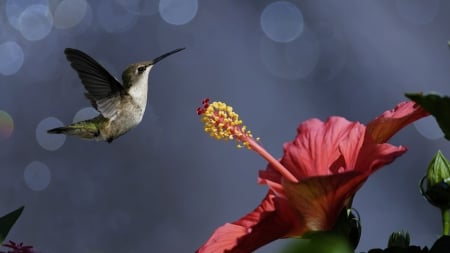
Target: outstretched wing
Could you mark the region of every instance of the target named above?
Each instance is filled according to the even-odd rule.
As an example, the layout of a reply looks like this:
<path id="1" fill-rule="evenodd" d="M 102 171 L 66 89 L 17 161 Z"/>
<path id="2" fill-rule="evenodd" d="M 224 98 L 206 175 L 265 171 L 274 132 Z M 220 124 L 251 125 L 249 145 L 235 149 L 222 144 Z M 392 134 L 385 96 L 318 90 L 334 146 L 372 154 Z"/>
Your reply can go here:
<path id="1" fill-rule="evenodd" d="M 114 116 L 122 95 L 125 94 L 125 90 L 118 80 L 115 78 L 104 68 L 91 57 L 80 50 L 70 48 L 66 48 L 64 52 L 67 58 L 71 63 L 71 65 L 77 72 L 84 86 L 87 91 L 86 96 L 91 102 L 91 103 L 104 117 L 109 118 Z"/>

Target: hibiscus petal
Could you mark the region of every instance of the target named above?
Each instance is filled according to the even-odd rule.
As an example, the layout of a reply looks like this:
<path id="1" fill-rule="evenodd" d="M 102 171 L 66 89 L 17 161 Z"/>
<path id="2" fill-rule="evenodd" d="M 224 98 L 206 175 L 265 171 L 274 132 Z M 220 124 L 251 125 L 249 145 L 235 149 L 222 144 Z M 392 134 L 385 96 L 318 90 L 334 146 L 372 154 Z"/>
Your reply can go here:
<path id="1" fill-rule="evenodd" d="M 213 234 L 204 245 L 199 248 L 195 253 L 222 253 L 226 251 L 226 250 L 231 251 L 237 244 L 237 239 L 247 234 L 247 228 L 238 225 L 227 223 L 226 224 L 216 229 Z M 240 252 L 236 250 L 235 253 Z"/>
<path id="2" fill-rule="evenodd" d="M 352 197 L 363 184 L 370 174 L 358 171 L 349 171 L 347 172 L 333 175 L 312 177 L 308 178 L 296 183 L 285 180 L 283 183 L 284 189 L 289 202 L 297 211 L 304 221 L 306 226 L 307 231 L 322 231 L 331 229 L 343 208 L 348 205 Z"/>
<path id="3" fill-rule="evenodd" d="M 377 144 L 374 141 L 369 135 L 365 135 L 364 142 L 359 152 L 356 163 L 355 168 L 358 170 L 362 170 L 372 173 L 384 166 L 391 163 L 398 157 L 404 154 L 407 150 L 407 148 L 403 146 L 395 146 L 387 143 Z"/>
<path id="4" fill-rule="evenodd" d="M 379 143 L 383 143 L 390 139 L 394 134 L 407 125 L 421 118 L 430 115 L 424 109 L 414 102 L 409 101 L 400 103 L 393 109 L 385 112 L 381 115 L 372 121 L 367 125 L 367 133 L 371 135 L 375 142 Z"/>
<path id="5" fill-rule="evenodd" d="M 341 161 L 337 161 L 330 167 L 330 171 L 334 174 L 336 173 L 345 171 L 349 169 L 352 170 L 356 168 L 356 164 L 359 156 L 360 156 L 360 151 L 365 142 L 364 141 L 365 131 L 365 127 L 361 125 L 356 125 L 359 126 L 349 130 L 346 138 L 341 140 L 338 146 L 339 152 L 342 156 L 341 159 L 344 159 Z M 341 171 L 338 170 L 341 169 Z"/>
<path id="6" fill-rule="evenodd" d="M 364 133 L 365 127 L 361 124 L 357 122 L 350 122 L 343 117 L 331 117 L 325 122 L 315 119 L 308 120 L 301 124 L 298 129 L 298 133 L 294 141 L 284 144 L 284 155 L 280 162 L 299 180 L 312 176 L 325 175 L 329 175 L 341 168 L 346 168 L 344 160 L 340 159 L 341 153 L 339 147 L 344 141 L 353 148 L 358 148 L 361 144 L 359 143 Z M 358 149 L 354 149 L 357 155 Z"/>
<path id="7" fill-rule="evenodd" d="M 266 168 L 265 170 L 260 170 L 259 172 L 258 183 L 267 185 L 271 191 L 272 191 L 278 196 L 285 197 L 283 188 L 282 183 L 282 178 L 281 174 L 271 167 L 270 163 Z"/>
<path id="8" fill-rule="evenodd" d="M 256 209 L 237 221 L 232 223 L 228 223 L 218 228 L 206 243 L 195 252 L 200 253 L 221 253 L 225 252 L 234 253 L 245 253 L 252 252 L 258 248 L 272 241 L 286 236 L 299 230 L 300 234 L 302 227 L 297 221 L 296 215 L 285 199 L 279 198 L 270 190 L 261 203 Z"/>

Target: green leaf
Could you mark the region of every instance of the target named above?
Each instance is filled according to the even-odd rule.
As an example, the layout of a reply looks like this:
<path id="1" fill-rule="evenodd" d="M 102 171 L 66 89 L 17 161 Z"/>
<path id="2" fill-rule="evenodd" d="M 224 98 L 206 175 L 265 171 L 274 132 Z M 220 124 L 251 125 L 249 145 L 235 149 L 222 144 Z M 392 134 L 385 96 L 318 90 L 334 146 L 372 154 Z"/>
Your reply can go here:
<path id="1" fill-rule="evenodd" d="M 420 93 L 408 93 L 404 95 L 418 104 L 433 116 L 434 116 L 436 120 L 444 134 L 446 139 L 450 141 L 450 97 L 446 96 L 442 96 L 437 94 L 429 94 L 425 95 Z"/>
<path id="2" fill-rule="evenodd" d="M 21 214 L 24 208 L 24 206 L 23 206 L 10 213 L 2 217 L 0 217 L 0 243 L 2 243 L 6 237 L 10 230 L 17 220 Z"/>

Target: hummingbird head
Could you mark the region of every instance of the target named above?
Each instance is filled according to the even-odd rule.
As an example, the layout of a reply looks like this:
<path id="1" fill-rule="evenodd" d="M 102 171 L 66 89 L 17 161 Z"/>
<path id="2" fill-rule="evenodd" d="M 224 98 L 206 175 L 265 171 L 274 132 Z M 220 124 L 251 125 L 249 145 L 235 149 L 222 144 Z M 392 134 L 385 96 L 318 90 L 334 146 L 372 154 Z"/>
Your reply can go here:
<path id="1" fill-rule="evenodd" d="M 149 72 L 156 63 L 169 56 L 180 51 L 184 50 L 186 48 L 178 48 L 162 55 L 152 60 L 136 63 L 131 65 L 123 72 L 122 77 L 125 86 L 129 86 L 136 83 L 141 81 L 143 77 L 145 81 L 147 81 Z"/>

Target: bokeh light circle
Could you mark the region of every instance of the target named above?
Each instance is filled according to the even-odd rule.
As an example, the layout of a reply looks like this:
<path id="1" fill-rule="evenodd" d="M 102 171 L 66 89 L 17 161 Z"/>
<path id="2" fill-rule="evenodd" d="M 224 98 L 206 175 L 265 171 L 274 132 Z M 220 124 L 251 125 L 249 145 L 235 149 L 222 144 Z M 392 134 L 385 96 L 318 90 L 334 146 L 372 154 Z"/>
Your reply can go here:
<path id="1" fill-rule="evenodd" d="M 278 1 L 270 4 L 265 7 L 261 15 L 260 20 L 261 25 L 262 29 L 266 35 L 271 39 L 277 42 L 290 42 L 297 38 L 303 31 L 304 25 L 304 21 L 303 16 L 300 10 L 293 4 L 289 2 L 283 1 Z"/>
<path id="2" fill-rule="evenodd" d="M 39 4 L 31 5 L 24 10 L 19 17 L 18 24 L 18 29 L 25 39 L 32 41 L 35 41 L 43 39 L 51 32 L 53 25 L 53 18 L 48 5 Z"/>
<path id="3" fill-rule="evenodd" d="M 3 111 L 0 110 L 0 141 L 3 140 L 8 139 L 11 135 L 14 129 L 14 122 L 12 118 L 7 112 Z"/>
<path id="4" fill-rule="evenodd" d="M 194 18 L 197 13 L 198 7 L 198 0 L 160 0 L 159 5 L 159 11 L 160 15 L 164 21 L 170 24 L 175 25 L 183 25 L 189 22 Z"/>
<path id="5" fill-rule="evenodd" d="M 414 125 L 416 129 L 421 135 L 430 140 L 437 140 L 444 137 L 444 134 L 437 123 L 434 117 L 430 116 L 419 120 L 414 123 Z"/>
<path id="6" fill-rule="evenodd" d="M 439 0 L 396 0 L 396 7 L 401 17 L 410 22 L 414 24 L 427 24 L 432 22 L 436 16 L 439 10 L 440 2 Z"/>
<path id="7" fill-rule="evenodd" d="M 53 151 L 54 151 L 60 148 L 64 143 L 66 139 L 66 136 L 62 134 L 49 134 L 46 132 L 50 129 L 63 126 L 63 123 L 58 119 L 53 117 L 49 117 L 44 119 L 38 124 L 38 125 L 36 129 L 36 139 L 40 146 L 46 150 Z"/>
<path id="8" fill-rule="evenodd" d="M 88 10 L 88 3 L 84 0 L 62 0 L 56 7 L 54 13 L 54 24 L 56 28 L 65 29 L 73 27 L 79 24 L 85 17 Z"/>
<path id="9" fill-rule="evenodd" d="M 278 77 L 289 80 L 294 80 L 306 78 L 308 76 L 313 72 L 319 62 L 320 52 L 320 45 L 314 32 L 312 32 L 307 26 L 301 36 L 290 43 L 278 43 L 265 37 L 261 37 L 260 50 L 260 55 L 263 63 L 270 73 Z"/>
<path id="10" fill-rule="evenodd" d="M 308 82 L 317 83 L 329 82 L 338 76 L 342 71 L 347 63 L 348 55 L 348 42 L 344 34 L 333 25 L 324 20 L 310 25 L 309 28 L 315 33 L 320 49 L 320 54 L 318 62 L 312 73 L 306 78 Z"/>
<path id="11" fill-rule="evenodd" d="M 24 181 L 28 188 L 34 191 L 41 191 L 45 189 L 49 185 L 51 178 L 51 173 L 49 169 L 44 163 L 37 161 L 33 161 L 25 168 L 24 173 Z"/>
<path id="12" fill-rule="evenodd" d="M 34 1 L 26 0 L 6 0 L 5 13 L 8 21 L 11 26 L 18 30 L 19 30 L 19 18 L 24 11 L 26 9 L 32 4 L 37 5 L 35 4 L 40 4 L 46 6 L 48 6 L 48 0 L 32 0 Z"/>
<path id="13" fill-rule="evenodd" d="M 67 62 L 62 62 L 58 60 L 63 54 L 64 47 L 70 44 L 73 45 L 74 37 L 68 33 L 55 31 L 49 34 L 43 42 L 33 43 L 32 50 L 28 50 L 26 53 L 26 63 L 21 71 L 21 76 L 26 76 L 26 78 L 35 82 L 48 82 L 53 79 L 57 80 L 68 74 L 61 71 L 61 63 L 65 64 Z"/>
<path id="14" fill-rule="evenodd" d="M 156 0 L 116 0 L 114 1 L 121 5 L 127 10 L 131 13 L 138 15 L 142 15 L 146 16 L 153 15 L 158 13 L 158 1 Z"/>
<path id="15" fill-rule="evenodd" d="M 93 108 L 91 107 L 87 107 L 79 110 L 75 115 L 73 119 L 73 122 L 77 122 L 93 118 L 99 115 L 99 112 Z"/>
<path id="16" fill-rule="evenodd" d="M 76 25 L 70 28 L 70 34 L 74 36 L 83 34 L 87 36 L 86 32 L 95 33 L 96 33 L 93 28 L 92 30 L 94 19 L 94 11 L 91 5 L 87 2 L 85 15 L 84 16 L 82 20 Z M 96 44 L 99 39 L 98 36 L 90 36 L 90 40 L 84 40 L 84 45 L 88 47 L 88 49 L 90 44 Z"/>
<path id="17" fill-rule="evenodd" d="M 5 75 L 10 75 L 14 74 L 18 72 L 22 66 L 24 62 L 24 53 L 21 46 L 14 41 L 8 41 L 0 44 L 0 74 Z"/>
<path id="18" fill-rule="evenodd" d="M 107 33 L 120 33 L 125 32 L 131 29 L 137 22 L 137 16 L 130 13 L 120 5 L 114 2 L 107 0 L 102 0 L 96 9 L 97 11 L 97 16 L 100 27 L 104 29 Z"/>

